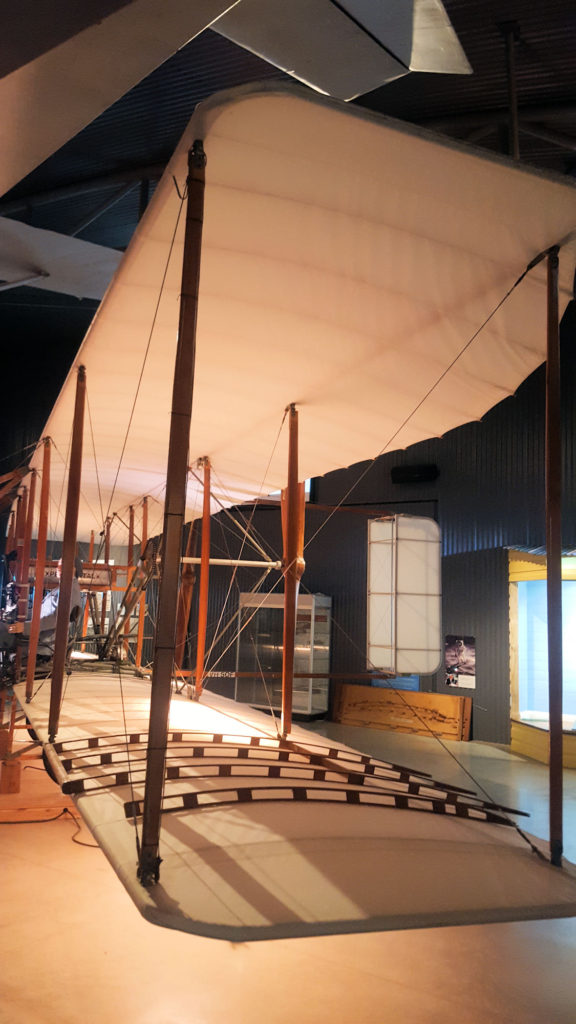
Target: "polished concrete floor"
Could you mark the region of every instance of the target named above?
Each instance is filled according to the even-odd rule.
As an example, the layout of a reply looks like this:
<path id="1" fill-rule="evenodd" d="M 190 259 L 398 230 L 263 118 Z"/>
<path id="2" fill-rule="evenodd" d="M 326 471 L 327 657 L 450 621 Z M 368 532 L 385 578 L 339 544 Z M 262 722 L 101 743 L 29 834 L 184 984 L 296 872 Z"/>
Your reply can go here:
<path id="1" fill-rule="evenodd" d="M 288 1024 L 386 1024 L 576 1024 L 576 919 L 285 940 L 253 944 L 234 945 L 158 928 L 142 920 L 88 831 L 67 813 L 51 821 L 68 803 L 48 779 L 37 760 L 24 761 L 22 793 L 0 799 L 0 1024 Z M 432 772 L 438 779 L 467 784 L 454 754 L 495 798 L 529 810 L 533 816 L 527 828 L 544 838 L 547 826 L 546 768 L 486 744 L 450 744 L 448 753 L 433 740 L 318 723 L 313 729 L 384 757 Z M 576 862 L 576 772 L 566 772 L 566 853 Z"/>

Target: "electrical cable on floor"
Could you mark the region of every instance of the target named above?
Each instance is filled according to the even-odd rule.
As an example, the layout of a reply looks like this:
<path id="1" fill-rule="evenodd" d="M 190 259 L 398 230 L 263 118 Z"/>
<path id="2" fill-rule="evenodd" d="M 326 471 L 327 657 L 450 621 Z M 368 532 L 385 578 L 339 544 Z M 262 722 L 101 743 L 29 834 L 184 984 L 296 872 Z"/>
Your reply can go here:
<path id="1" fill-rule="evenodd" d="M 76 836 L 81 832 L 82 828 L 81 824 L 78 824 L 78 820 L 69 808 L 64 808 L 64 812 L 69 815 L 77 826 L 76 832 L 71 836 L 71 840 L 77 845 L 83 846 L 89 848 L 96 849 L 100 848 L 98 843 L 90 843 L 77 839 Z"/>
<path id="2" fill-rule="evenodd" d="M 9 821 L 4 821 L 0 820 L 0 827 L 4 825 L 43 824 L 56 821 L 68 814 L 76 825 L 78 820 L 69 808 L 65 807 L 56 815 L 50 818 L 30 819 L 24 819 Z M 99 849 L 98 843 L 87 843 L 75 838 L 81 830 L 81 825 L 77 825 L 77 831 L 71 837 L 72 841 L 79 845 L 90 848 Z M 25 768 L 32 768 L 35 770 L 45 771 L 45 768 L 37 768 L 34 766 L 25 766 Z"/>
<path id="3" fill-rule="evenodd" d="M 66 813 L 70 813 L 68 808 L 64 808 L 55 816 L 50 818 L 30 819 L 26 819 L 10 821 L 0 821 L 0 827 L 4 825 L 36 824 L 49 823 L 57 820 L 64 816 Z"/>

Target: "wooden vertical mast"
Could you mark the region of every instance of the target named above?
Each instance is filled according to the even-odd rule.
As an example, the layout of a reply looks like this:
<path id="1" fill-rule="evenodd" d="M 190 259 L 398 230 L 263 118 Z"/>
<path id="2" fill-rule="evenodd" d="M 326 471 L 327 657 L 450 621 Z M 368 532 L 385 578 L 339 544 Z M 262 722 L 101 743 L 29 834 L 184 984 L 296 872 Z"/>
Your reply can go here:
<path id="1" fill-rule="evenodd" d="M 14 578 L 17 584 L 20 579 L 24 545 L 27 511 L 28 493 L 28 489 L 25 485 L 17 500 L 15 526 L 15 540 L 16 562 L 14 570 Z M 18 590 L 16 590 L 15 596 L 16 602 L 18 597 Z"/>
<path id="2" fill-rule="evenodd" d="M 40 506 L 36 558 L 34 597 L 30 632 L 26 684 L 26 701 L 30 702 L 32 695 L 39 636 L 41 605 L 42 605 L 46 559 L 46 551 L 50 482 L 51 443 L 49 438 L 43 438 L 43 461 L 40 500 Z"/>
<path id="3" fill-rule="evenodd" d="M 58 605 L 50 699 L 49 724 L 48 729 L 50 742 L 54 741 L 58 729 L 69 628 L 72 583 L 73 579 L 80 492 L 86 383 L 86 373 L 84 365 L 78 368 L 72 438 L 62 552 L 62 559 L 59 600 Z"/>
<path id="4" fill-rule="evenodd" d="M 108 517 L 105 522 L 104 533 L 104 562 L 107 568 L 108 568 L 110 556 L 110 539 L 111 521 Z M 100 630 L 103 635 L 106 631 L 107 595 L 107 591 L 103 591 L 102 596 L 100 622 Z"/>
<path id="5" fill-rule="evenodd" d="M 34 514 L 35 495 L 37 475 L 35 469 L 31 475 L 28 497 L 22 549 L 22 554 L 19 565 L 18 594 L 18 611 L 17 615 L 18 621 L 24 622 L 27 618 L 28 607 L 29 585 L 30 556 Z"/>
<path id="6" fill-rule="evenodd" d="M 10 554 L 14 547 L 15 523 L 15 512 L 13 508 L 9 516 L 6 544 L 6 555 Z"/>
<path id="7" fill-rule="evenodd" d="M 136 646 L 135 665 L 136 669 L 140 671 L 142 664 L 142 658 L 146 605 L 146 596 L 145 592 L 140 596 L 138 619 L 137 642 Z M 145 551 L 148 539 L 148 498 L 144 497 L 142 501 L 142 521 L 140 551 L 140 558 L 142 559 Z"/>
<path id="8" fill-rule="evenodd" d="M 559 319 L 558 296 L 558 246 L 550 250 L 547 260 L 547 348 L 546 379 L 546 530 L 549 706 L 550 748 L 549 771 L 550 835 L 550 858 L 553 865 L 561 866 L 563 847 L 563 768 L 562 695 L 563 676 L 562 665 L 562 530 L 561 522 L 562 472 Z"/>
<path id="9" fill-rule="evenodd" d="M 88 625 L 90 613 L 90 592 L 86 594 L 86 599 L 83 617 L 82 630 L 82 636 L 86 637 L 88 629 Z M 94 552 L 94 530 L 91 530 L 90 535 L 88 558 L 88 562 L 91 566 L 93 562 Z M 81 646 L 81 650 L 85 652 L 86 645 L 84 641 Z"/>
<path id="10" fill-rule="evenodd" d="M 289 407 L 289 433 L 288 478 L 287 487 L 283 495 L 283 525 L 284 543 L 283 560 L 284 582 L 284 608 L 281 733 L 284 738 L 290 733 L 292 725 L 293 680 L 294 670 L 294 651 L 299 583 L 304 569 L 304 562 L 302 557 L 303 537 L 303 491 L 298 482 L 298 413 L 293 402 Z"/>
<path id="11" fill-rule="evenodd" d="M 130 504 L 129 511 L 128 546 L 128 564 L 127 583 L 130 584 L 134 574 L 133 570 L 134 552 L 134 506 Z M 124 626 L 124 650 L 127 657 L 129 649 L 129 637 L 131 625 L 131 615 L 129 615 Z"/>
<path id="12" fill-rule="evenodd" d="M 23 624 L 28 617 L 30 583 L 29 585 L 30 567 L 30 555 L 35 506 L 35 497 L 37 474 L 34 469 L 31 476 L 26 518 L 24 529 L 24 540 L 21 557 L 19 561 L 17 609 L 17 621 Z M 15 681 L 20 681 L 22 649 L 19 645 L 16 650 L 15 667 Z"/>
<path id="13" fill-rule="evenodd" d="M 196 574 L 196 570 L 193 564 L 186 563 L 182 565 L 181 575 L 177 622 L 175 660 L 175 668 L 180 671 L 183 667 L 189 624 L 191 603 Z M 195 550 L 197 537 L 196 524 L 194 520 L 190 525 L 188 533 L 185 555 L 189 557 L 193 555 Z"/>
<path id="14" fill-rule="evenodd" d="M 149 886 L 158 880 L 160 863 L 159 846 L 169 711 L 175 646 L 175 635 L 182 536 L 185 512 L 189 441 L 194 379 L 197 320 L 206 161 L 202 142 L 196 139 L 189 154 L 187 188 L 188 195 L 180 306 L 179 329 L 173 388 L 163 533 L 162 564 L 154 654 L 142 835 L 138 874 L 142 884 Z"/>
<path id="15" fill-rule="evenodd" d="M 194 699 L 199 700 L 202 692 L 203 683 L 207 625 L 209 577 L 210 541 L 210 488 L 211 482 L 210 463 L 209 458 L 205 457 L 201 460 L 203 468 L 203 507 L 200 575 L 199 590 L 198 625 L 195 689 Z"/>

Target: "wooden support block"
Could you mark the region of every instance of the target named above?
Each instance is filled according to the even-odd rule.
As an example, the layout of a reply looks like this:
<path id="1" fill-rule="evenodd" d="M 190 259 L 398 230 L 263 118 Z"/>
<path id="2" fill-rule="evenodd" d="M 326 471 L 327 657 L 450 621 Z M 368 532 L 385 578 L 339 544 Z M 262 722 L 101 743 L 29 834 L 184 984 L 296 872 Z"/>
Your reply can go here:
<path id="1" fill-rule="evenodd" d="M 337 687 L 334 705 L 334 721 L 347 725 L 381 729 L 420 735 L 436 735 L 446 739 L 470 740 L 471 698 L 452 695 L 396 690 L 376 687 L 343 684 Z"/>
<path id="2" fill-rule="evenodd" d="M 10 751 L 10 734 L 8 728 L 4 727 L 0 727 L 0 760 L 6 757 L 6 756 Z"/>
<path id="3" fill-rule="evenodd" d="M 12 760 L 3 760 L 0 771 L 0 794 L 16 794 L 20 793 L 21 785 L 21 764 L 17 758 Z"/>

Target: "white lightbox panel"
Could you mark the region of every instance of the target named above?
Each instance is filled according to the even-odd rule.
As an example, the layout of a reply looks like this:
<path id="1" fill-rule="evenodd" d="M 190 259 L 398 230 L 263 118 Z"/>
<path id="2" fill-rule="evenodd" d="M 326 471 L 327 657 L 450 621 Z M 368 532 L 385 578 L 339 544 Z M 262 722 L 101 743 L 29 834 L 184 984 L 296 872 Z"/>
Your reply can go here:
<path id="1" fill-rule="evenodd" d="M 441 632 L 440 531 L 435 521 L 427 518 L 400 515 L 370 521 L 368 525 L 367 607 L 368 667 L 393 674 L 407 673 L 430 674 L 437 670 L 441 660 L 442 643 Z"/>

